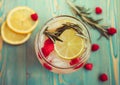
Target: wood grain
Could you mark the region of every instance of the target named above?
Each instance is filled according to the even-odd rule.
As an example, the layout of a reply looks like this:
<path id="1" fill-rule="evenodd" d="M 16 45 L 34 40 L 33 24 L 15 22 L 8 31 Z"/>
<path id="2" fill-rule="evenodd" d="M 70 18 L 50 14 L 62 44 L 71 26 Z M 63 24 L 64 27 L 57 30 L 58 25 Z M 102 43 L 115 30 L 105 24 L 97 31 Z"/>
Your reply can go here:
<path id="1" fill-rule="evenodd" d="M 96 52 L 92 52 L 90 57 L 88 61 L 89 62 L 93 63 L 94 66 L 92 71 L 87 71 L 83 68 L 79 70 L 76 72 L 69 74 L 57 74 L 50 72 L 42 67 L 38 60 L 37 61 L 36 55 L 34 49 L 34 40 L 37 33 L 45 23 L 46 21 L 55 16 L 62 15 L 69 15 L 74 16 L 66 2 L 66 0 L 11 0 L 4 0 L 5 2 L 3 6 L 2 5 L 2 9 L 4 9 L 5 15 L 13 8 L 17 6 L 27 6 L 33 9 L 38 13 L 39 17 L 39 23 L 28 42 L 22 45 L 18 46 L 12 46 L 5 43 L 3 43 L 1 52 L 2 54 L 2 63 L 0 63 L 1 68 L 3 69 L 0 78 L 0 85 L 120 85 L 120 81 L 119 83 L 120 77 L 120 72 L 119 74 L 120 68 L 119 70 L 120 64 L 120 51 L 119 53 L 120 47 L 120 9 L 120 4 L 119 6 L 120 0 L 71 0 L 74 4 L 88 8 L 90 8 L 92 13 L 90 16 L 94 17 L 96 19 L 103 18 L 104 20 L 99 24 L 111 25 L 109 26 L 116 27 L 117 31 L 117 34 L 116 34 L 109 39 L 111 40 L 106 40 L 105 38 L 101 38 L 101 40 L 97 40 L 98 36 L 99 38 L 99 34 L 97 31 L 90 28 L 89 31 L 91 36 L 92 42 L 92 43 L 96 43 L 100 45 L 100 50 Z M 98 80 L 98 76 L 102 73 L 107 73 L 109 80 L 105 82 L 101 82 Z M 103 11 L 102 15 L 97 15 L 93 12 L 96 6 L 98 6 L 102 7 Z M 1 10 L 0 9 L 0 14 L 2 14 Z"/>

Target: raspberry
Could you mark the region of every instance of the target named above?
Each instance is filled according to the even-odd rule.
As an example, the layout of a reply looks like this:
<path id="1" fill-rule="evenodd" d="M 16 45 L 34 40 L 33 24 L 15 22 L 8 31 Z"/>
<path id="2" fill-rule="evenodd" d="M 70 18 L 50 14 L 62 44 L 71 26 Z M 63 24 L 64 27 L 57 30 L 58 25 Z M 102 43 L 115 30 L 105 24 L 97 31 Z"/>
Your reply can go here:
<path id="1" fill-rule="evenodd" d="M 78 69 L 81 68 L 84 64 L 85 63 L 81 63 L 81 64 L 75 67 L 74 69 Z"/>
<path id="2" fill-rule="evenodd" d="M 100 75 L 99 78 L 102 82 L 104 82 L 108 80 L 108 78 L 107 74 L 104 73 Z"/>
<path id="3" fill-rule="evenodd" d="M 54 49 L 54 45 L 50 44 L 52 45 L 48 45 L 41 48 L 43 49 L 41 49 L 45 57 L 47 57 Z"/>
<path id="4" fill-rule="evenodd" d="M 46 58 L 54 49 L 54 43 L 49 39 L 48 39 L 44 42 L 44 46 L 41 48 L 42 52 Z"/>
<path id="5" fill-rule="evenodd" d="M 114 27 L 113 27 L 109 28 L 108 27 L 107 31 L 109 35 L 113 35 L 118 32 L 117 31 Z"/>
<path id="6" fill-rule="evenodd" d="M 38 20 L 38 16 L 37 13 L 33 13 L 35 14 L 31 14 L 31 17 L 33 21 L 37 21 Z"/>
<path id="7" fill-rule="evenodd" d="M 85 64 L 84 68 L 87 70 L 92 70 L 93 66 L 93 64 L 92 63 L 89 63 Z"/>
<path id="8" fill-rule="evenodd" d="M 102 8 L 98 7 L 95 8 L 95 13 L 97 14 L 101 14 L 102 12 Z"/>
<path id="9" fill-rule="evenodd" d="M 100 48 L 98 44 L 92 44 L 92 48 L 91 49 L 92 51 L 96 51 L 100 49 L 98 48 Z"/>
<path id="10" fill-rule="evenodd" d="M 44 45 L 46 45 L 53 44 L 52 40 L 48 38 L 44 43 Z"/>
<path id="11" fill-rule="evenodd" d="M 72 59 L 70 62 L 70 65 L 74 65 L 80 62 L 80 58 L 74 58 L 76 59 Z"/>
<path id="12" fill-rule="evenodd" d="M 52 67 L 45 63 L 42 65 L 48 70 L 52 70 Z"/>

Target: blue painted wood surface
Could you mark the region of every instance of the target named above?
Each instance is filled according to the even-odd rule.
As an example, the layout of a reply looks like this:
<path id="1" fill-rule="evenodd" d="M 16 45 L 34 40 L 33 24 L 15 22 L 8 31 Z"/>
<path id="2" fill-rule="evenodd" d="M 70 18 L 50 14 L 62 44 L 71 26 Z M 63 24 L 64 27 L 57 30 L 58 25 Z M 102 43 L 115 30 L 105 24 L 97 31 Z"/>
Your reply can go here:
<path id="1" fill-rule="evenodd" d="M 66 2 L 66 0 L 4 0 L 4 2 L 1 6 L 3 7 L 0 10 L 0 16 L 3 20 L 4 22 L 4 15 L 6 16 L 9 11 L 13 8 L 17 6 L 27 6 L 35 10 L 39 15 L 39 23 L 37 27 L 30 38 L 27 43 L 17 46 L 12 46 L 7 44 L 3 42 L 3 46 L 1 40 L 0 43 L 0 47 L 3 49 L 0 49 L 0 85 L 120 85 L 119 81 L 120 81 L 119 75 L 120 69 L 119 70 L 120 62 L 120 13 L 120 0 L 71 0 L 74 4 L 88 8 L 90 8 L 92 13 L 91 16 L 95 18 L 96 19 L 101 18 L 105 19 L 100 23 L 102 24 L 109 25 L 117 28 L 117 34 L 110 38 L 110 40 L 106 40 L 104 37 L 99 40 L 96 39 L 99 37 L 99 33 L 95 30 L 91 29 L 89 29 L 90 35 L 91 35 L 92 43 L 96 43 L 100 45 L 100 50 L 96 52 L 92 53 L 88 61 L 94 64 L 93 70 L 91 71 L 86 71 L 85 69 L 81 69 L 76 72 L 69 74 L 57 74 L 50 72 L 42 67 L 38 60 L 37 60 L 34 49 L 34 41 L 36 33 L 38 32 L 46 21 L 51 18 L 58 15 L 70 15 L 74 16 Z M 109 80 L 105 82 L 101 82 L 98 80 L 98 76 L 102 73 L 107 73 Z M 103 11 L 102 15 L 97 15 L 93 12 L 96 6 L 98 6 L 102 7 Z"/>

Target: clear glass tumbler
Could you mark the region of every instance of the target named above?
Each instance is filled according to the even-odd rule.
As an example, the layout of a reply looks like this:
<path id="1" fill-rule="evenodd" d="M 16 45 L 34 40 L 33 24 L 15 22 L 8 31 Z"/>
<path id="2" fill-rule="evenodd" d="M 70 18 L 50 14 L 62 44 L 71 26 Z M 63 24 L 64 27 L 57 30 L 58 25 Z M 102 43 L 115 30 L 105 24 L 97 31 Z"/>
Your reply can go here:
<path id="1" fill-rule="evenodd" d="M 47 68 L 46 69 L 56 73 L 63 73 L 61 74 L 69 73 L 73 72 L 79 69 L 84 66 L 84 65 L 88 59 L 90 55 L 91 49 L 91 41 L 89 33 L 87 29 L 87 26 L 82 22 L 78 19 L 74 17 L 66 15 L 60 15 L 62 16 L 57 16 L 49 20 L 41 29 L 36 36 L 35 43 L 35 49 L 37 57 L 43 67 Z"/>

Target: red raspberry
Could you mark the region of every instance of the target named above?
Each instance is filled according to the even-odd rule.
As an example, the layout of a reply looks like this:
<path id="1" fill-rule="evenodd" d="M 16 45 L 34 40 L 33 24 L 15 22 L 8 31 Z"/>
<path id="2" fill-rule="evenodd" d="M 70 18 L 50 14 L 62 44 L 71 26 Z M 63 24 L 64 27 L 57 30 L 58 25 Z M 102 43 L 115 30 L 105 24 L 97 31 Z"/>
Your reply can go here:
<path id="1" fill-rule="evenodd" d="M 52 40 L 48 38 L 44 43 L 44 45 L 54 44 L 53 43 L 53 41 Z"/>
<path id="2" fill-rule="evenodd" d="M 46 58 L 54 49 L 54 43 L 49 39 L 48 38 L 45 42 L 43 47 L 41 48 L 42 52 Z"/>
<path id="3" fill-rule="evenodd" d="M 91 49 L 92 51 L 96 51 L 100 49 L 98 48 L 100 48 L 98 44 L 92 44 L 92 48 Z"/>
<path id="4" fill-rule="evenodd" d="M 98 7 L 95 8 L 95 13 L 97 14 L 101 14 L 102 12 L 102 8 Z"/>
<path id="5" fill-rule="evenodd" d="M 84 68 L 87 70 L 92 70 L 93 66 L 93 64 L 92 63 L 89 63 L 85 64 Z"/>
<path id="6" fill-rule="evenodd" d="M 54 45 L 50 44 L 52 45 L 47 45 L 43 47 L 41 48 L 43 49 L 41 49 L 45 57 L 47 57 L 54 49 Z"/>
<path id="7" fill-rule="evenodd" d="M 52 70 L 52 67 L 45 63 L 42 65 L 48 70 Z"/>
<path id="8" fill-rule="evenodd" d="M 31 14 L 31 17 L 33 21 L 37 21 L 38 20 L 38 16 L 37 13 L 33 13 L 35 14 Z"/>
<path id="9" fill-rule="evenodd" d="M 74 69 L 78 69 L 81 68 L 84 64 L 85 63 L 81 63 L 81 64 L 75 67 Z"/>
<path id="10" fill-rule="evenodd" d="M 99 78 L 102 82 L 104 82 L 108 80 L 108 78 L 107 74 L 104 73 L 100 75 Z"/>
<path id="11" fill-rule="evenodd" d="M 109 35 L 113 35 L 118 32 L 117 31 L 114 27 L 113 27 L 109 28 L 108 27 L 107 31 Z"/>
<path id="12" fill-rule="evenodd" d="M 76 59 L 72 59 L 69 64 L 72 65 L 74 65 L 80 62 L 80 58 L 74 58 Z"/>

